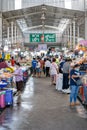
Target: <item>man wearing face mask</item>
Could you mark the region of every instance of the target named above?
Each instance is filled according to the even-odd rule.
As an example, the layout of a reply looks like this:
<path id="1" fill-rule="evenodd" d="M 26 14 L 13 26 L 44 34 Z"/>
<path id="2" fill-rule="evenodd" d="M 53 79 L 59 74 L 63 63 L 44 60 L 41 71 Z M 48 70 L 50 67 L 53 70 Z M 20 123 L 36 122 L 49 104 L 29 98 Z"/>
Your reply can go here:
<path id="1" fill-rule="evenodd" d="M 80 79 L 81 77 L 79 70 L 80 65 L 76 64 L 76 66 L 75 64 L 73 68 L 70 72 L 70 87 L 71 91 L 70 96 L 70 106 L 78 105 L 77 101 L 77 97 L 79 89 L 79 86 L 77 86 L 76 81 Z"/>

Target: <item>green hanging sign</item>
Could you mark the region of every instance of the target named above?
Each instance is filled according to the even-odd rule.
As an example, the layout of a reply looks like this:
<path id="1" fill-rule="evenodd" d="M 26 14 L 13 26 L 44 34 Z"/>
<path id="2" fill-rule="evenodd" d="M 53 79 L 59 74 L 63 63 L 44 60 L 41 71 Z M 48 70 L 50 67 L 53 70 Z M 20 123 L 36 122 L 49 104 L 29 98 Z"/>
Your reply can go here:
<path id="1" fill-rule="evenodd" d="M 56 34 L 52 33 L 54 34 L 51 33 L 47 34 L 49 33 L 44 34 L 44 35 L 40 33 L 34 33 L 30 34 L 30 42 L 33 43 L 47 42 L 46 43 L 50 42 L 48 43 L 52 42 L 56 42 Z"/>
<path id="2" fill-rule="evenodd" d="M 33 33 L 35 34 L 30 34 L 30 42 L 36 43 L 37 42 L 41 42 L 41 38 L 42 34 L 37 34 Z"/>
<path id="3" fill-rule="evenodd" d="M 44 41 L 47 42 L 56 42 L 56 34 L 44 34 Z"/>

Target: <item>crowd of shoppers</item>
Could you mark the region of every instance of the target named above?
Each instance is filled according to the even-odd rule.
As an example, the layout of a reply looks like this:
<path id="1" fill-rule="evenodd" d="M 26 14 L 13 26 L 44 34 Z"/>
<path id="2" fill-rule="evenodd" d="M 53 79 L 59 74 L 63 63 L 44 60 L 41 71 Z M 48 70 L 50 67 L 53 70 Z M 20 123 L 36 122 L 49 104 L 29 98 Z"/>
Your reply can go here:
<path id="1" fill-rule="evenodd" d="M 38 57 L 40 58 L 33 58 L 32 62 L 33 76 L 40 78 L 41 77 L 44 75 L 46 77 L 50 77 L 51 79 L 51 85 L 56 85 L 56 89 L 61 86 L 62 87 L 58 89 L 60 90 L 64 93 L 66 93 L 70 94 L 70 106 L 76 105 L 78 104 L 77 101 L 77 97 L 79 89 L 79 86 L 75 83 L 74 79 L 75 80 L 77 81 L 80 77 L 81 79 L 81 76 L 78 69 L 79 69 L 79 65 L 74 63 L 75 64 L 72 64 L 72 60 L 69 58 L 64 59 L 64 58 L 59 59 L 58 57 L 52 57 L 42 58 Z"/>
<path id="2" fill-rule="evenodd" d="M 53 80 L 53 83 L 56 84 L 56 77 L 58 70 L 58 66 L 56 62 L 56 58 L 49 58 L 49 57 L 42 59 L 44 58 L 36 57 L 38 58 L 33 58 L 32 63 L 32 64 L 33 77 L 38 77 L 39 78 L 43 76 L 43 75 L 47 77 L 50 77 L 50 75 L 52 80 L 51 81 Z"/>
<path id="3" fill-rule="evenodd" d="M 37 78 L 46 77 L 46 78 L 49 77 L 51 78 L 51 85 L 56 85 L 56 89 L 60 90 L 64 93 L 70 93 L 70 106 L 77 105 L 77 97 L 79 89 L 79 87 L 76 83 L 75 81 L 76 81 L 81 78 L 81 76 L 79 72 L 79 65 L 74 63 L 75 64 L 71 65 L 72 61 L 70 58 L 68 58 L 64 59 L 61 55 L 60 59 L 58 56 L 52 57 L 53 56 L 49 57 L 51 56 L 47 57 L 43 57 L 44 56 L 40 57 L 34 58 L 36 57 L 34 57 L 31 64 L 32 68 L 32 76 Z M 20 94 L 22 90 L 23 86 L 23 72 L 22 72 L 20 64 L 22 59 L 21 58 L 20 63 L 17 63 L 14 58 L 15 57 L 11 57 L 11 58 L 8 62 L 7 67 L 11 65 L 12 66 L 16 66 L 16 70 L 15 70 L 14 74 L 16 81 L 17 93 L 19 96 L 20 98 Z M 2 60 L 3 58 L 2 62 L 5 62 L 5 56 L 3 51 Z"/>

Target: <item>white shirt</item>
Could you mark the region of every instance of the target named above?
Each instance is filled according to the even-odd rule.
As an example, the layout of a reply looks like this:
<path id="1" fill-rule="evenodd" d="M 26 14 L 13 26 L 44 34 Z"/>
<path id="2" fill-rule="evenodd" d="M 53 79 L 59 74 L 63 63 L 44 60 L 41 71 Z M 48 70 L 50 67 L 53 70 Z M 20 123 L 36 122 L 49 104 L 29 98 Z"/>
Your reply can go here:
<path id="1" fill-rule="evenodd" d="M 36 68 L 40 68 L 41 65 L 40 62 L 38 62 Z"/>
<path id="2" fill-rule="evenodd" d="M 58 67 L 56 63 L 52 63 L 50 67 L 50 75 L 57 75 L 57 71 Z"/>
<path id="3" fill-rule="evenodd" d="M 50 61 L 48 59 L 45 63 L 45 67 L 50 67 L 51 65 Z"/>

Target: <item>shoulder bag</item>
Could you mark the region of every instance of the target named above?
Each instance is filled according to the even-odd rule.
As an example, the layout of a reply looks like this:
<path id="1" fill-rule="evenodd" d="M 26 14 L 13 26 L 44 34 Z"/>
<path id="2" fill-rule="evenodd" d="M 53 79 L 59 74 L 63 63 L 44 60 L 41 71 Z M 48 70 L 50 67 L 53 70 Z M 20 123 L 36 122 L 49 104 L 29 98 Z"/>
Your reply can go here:
<path id="1" fill-rule="evenodd" d="M 77 86 L 83 86 L 82 80 L 80 79 L 76 80 L 73 78 L 72 78 L 74 82 L 75 82 Z"/>

